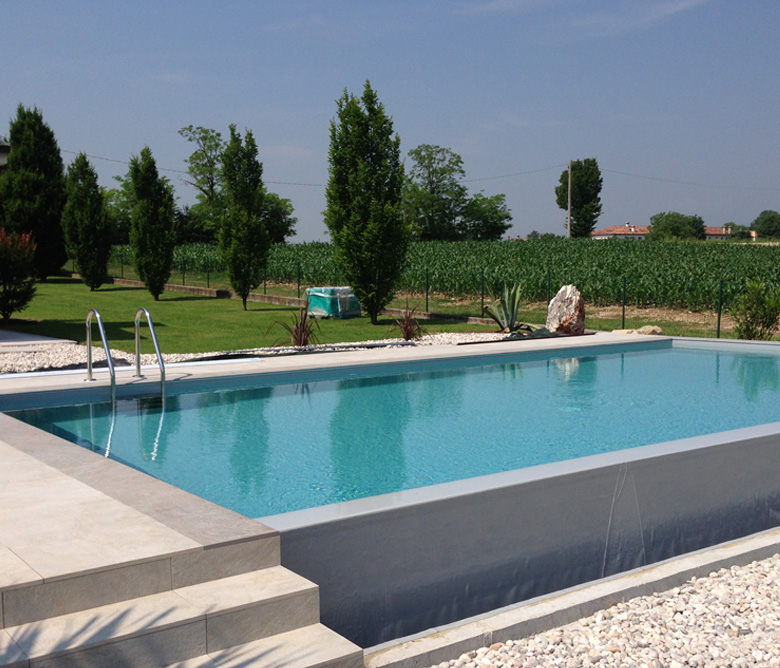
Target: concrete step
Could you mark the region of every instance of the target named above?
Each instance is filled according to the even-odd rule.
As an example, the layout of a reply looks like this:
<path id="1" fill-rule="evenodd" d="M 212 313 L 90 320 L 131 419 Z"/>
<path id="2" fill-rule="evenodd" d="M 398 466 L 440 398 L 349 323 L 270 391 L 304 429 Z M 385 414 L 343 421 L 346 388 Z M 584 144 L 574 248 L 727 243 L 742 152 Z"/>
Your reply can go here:
<path id="1" fill-rule="evenodd" d="M 247 540 L 211 545 L 204 548 L 180 551 L 154 558 L 83 572 L 78 572 L 55 578 L 0 581 L 0 629 L 29 623 L 201 583 L 280 565 L 280 545 L 278 533 L 270 533 Z"/>
<path id="2" fill-rule="evenodd" d="M 280 566 L 264 569 L 71 613 L 51 618 L 8 627 L 3 631 L 11 641 L 0 638 L 0 666 L 32 666 L 47 668 L 120 666 L 129 668 L 166 665 L 215 652 L 319 623 L 319 595 L 317 586 Z"/>
<path id="3" fill-rule="evenodd" d="M 363 668 L 363 652 L 361 648 L 340 636 L 321 624 L 314 624 L 268 638 L 216 651 L 205 655 L 167 666 L 164 668 L 248 668 L 252 667 L 273 668 Z"/>

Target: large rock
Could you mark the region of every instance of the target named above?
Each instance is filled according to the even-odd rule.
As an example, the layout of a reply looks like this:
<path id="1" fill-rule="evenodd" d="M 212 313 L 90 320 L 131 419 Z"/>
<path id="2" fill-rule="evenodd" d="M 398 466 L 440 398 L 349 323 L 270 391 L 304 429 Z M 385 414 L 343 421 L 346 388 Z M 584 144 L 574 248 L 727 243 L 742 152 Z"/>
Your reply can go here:
<path id="1" fill-rule="evenodd" d="M 584 301 L 581 294 L 574 285 L 564 285 L 549 304 L 546 328 L 551 332 L 556 332 L 566 334 L 579 335 L 584 333 L 585 311 Z"/>

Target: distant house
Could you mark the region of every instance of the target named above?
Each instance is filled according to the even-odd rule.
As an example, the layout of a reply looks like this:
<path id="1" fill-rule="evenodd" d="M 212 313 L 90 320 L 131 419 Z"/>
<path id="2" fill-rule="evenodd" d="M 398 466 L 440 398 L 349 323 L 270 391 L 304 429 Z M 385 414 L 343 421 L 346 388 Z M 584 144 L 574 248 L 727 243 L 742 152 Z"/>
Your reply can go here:
<path id="1" fill-rule="evenodd" d="M 628 238 L 640 240 L 645 239 L 653 226 L 634 225 L 627 221 L 624 225 L 616 225 L 593 231 L 590 238 L 597 239 Z M 721 227 L 705 227 L 705 240 L 728 240 L 731 232 L 731 227 L 727 226 Z M 751 231 L 751 239 L 755 240 L 757 236 L 755 231 Z"/>
<path id="2" fill-rule="evenodd" d="M 634 225 L 627 221 L 624 225 L 615 225 L 591 232 L 591 238 L 595 239 L 628 238 L 642 240 L 649 234 L 650 226 Z"/>

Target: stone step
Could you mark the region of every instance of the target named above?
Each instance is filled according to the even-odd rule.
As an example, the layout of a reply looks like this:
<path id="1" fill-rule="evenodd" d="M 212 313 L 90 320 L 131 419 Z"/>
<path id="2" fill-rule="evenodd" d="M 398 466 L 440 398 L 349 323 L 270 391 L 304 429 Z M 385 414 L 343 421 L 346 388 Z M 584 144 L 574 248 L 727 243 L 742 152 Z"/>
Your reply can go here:
<path id="1" fill-rule="evenodd" d="M 265 668 L 363 668 L 364 664 L 362 649 L 321 624 L 315 624 L 267 638 L 213 652 L 205 655 L 167 666 L 164 668 L 249 668 L 254 666 Z"/>
<path id="2" fill-rule="evenodd" d="M 270 533 L 247 540 L 211 545 L 204 548 L 180 551 L 158 557 L 50 579 L 9 580 L 5 585 L 0 581 L 0 629 L 20 625 L 154 594 L 274 566 L 280 565 L 280 543 L 278 533 Z"/>
<path id="3" fill-rule="evenodd" d="M 41 620 L 9 627 L 0 632 L 0 666 L 28 665 L 43 668 L 60 668 L 80 666 L 120 666 L 130 668 L 145 666 L 162 666 L 211 653 L 319 623 L 319 593 L 316 585 L 280 566 L 259 570 Z M 2 639 L 3 632 L 12 642 Z"/>

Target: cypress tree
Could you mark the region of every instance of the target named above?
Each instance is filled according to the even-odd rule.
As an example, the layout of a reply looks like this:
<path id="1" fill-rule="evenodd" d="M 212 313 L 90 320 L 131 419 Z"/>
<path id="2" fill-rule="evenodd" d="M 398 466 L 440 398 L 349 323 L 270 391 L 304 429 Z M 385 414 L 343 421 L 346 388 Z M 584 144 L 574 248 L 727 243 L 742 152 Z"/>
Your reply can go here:
<path id="1" fill-rule="evenodd" d="M 129 176 L 134 203 L 131 215 L 130 243 L 133 250 L 135 268 L 139 276 L 145 283 L 152 296 L 158 301 L 171 272 L 175 239 L 174 211 L 174 198 L 171 186 L 165 178 L 159 176 L 154 159 L 149 148 L 145 147 L 138 156 L 133 156 L 130 163 Z"/>
<path id="2" fill-rule="evenodd" d="M 243 310 L 247 311 L 246 304 L 249 293 L 260 284 L 270 245 L 270 239 L 264 223 L 264 188 L 262 178 L 262 164 L 257 160 L 258 150 L 252 132 L 247 129 L 243 144 L 234 124 L 230 125 L 230 138 L 222 155 L 222 171 L 223 193 L 226 205 L 219 236 L 220 249 L 233 290 L 242 298 Z"/>
<path id="3" fill-rule="evenodd" d="M 410 227 L 403 219 L 401 212 L 401 197 L 403 181 L 403 166 L 400 155 L 400 138 L 393 134 L 393 123 L 367 80 L 360 100 L 346 91 L 338 101 L 337 117 L 330 125 L 329 181 L 327 186 L 325 220 L 335 247 L 334 260 L 340 272 L 347 280 L 373 324 L 378 324 L 378 314 L 391 300 L 403 268 L 411 234 Z"/>
<path id="4" fill-rule="evenodd" d="M 53 131 L 43 120 L 42 114 L 37 108 L 27 109 L 20 104 L 17 109 L 17 114 L 10 124 L 9 142 L 11 147 L 7 164 L 0 174 L 0 198 L 3 202 L 4 225 L 6 230 L 21 233 L 30 233 L 35 244 L 35 274 L 40 280 L 58 272 L 67 259 L 61 221 L 65 198 L 63 163 Z"/>
<path id="5" fill-rule="evenodd" d="M 67 197 L 62 220 L 68 254 L 75 262 L 76 269 L 90 290 L 95 290 L 105 281 L 108 262 L 111 250 L 112 231 L 107 212 L 103 193 L 98 185 L 97 175 L 84 153 L 80 153 L 69 167 L 66 179 L 66 193 Z"/>

